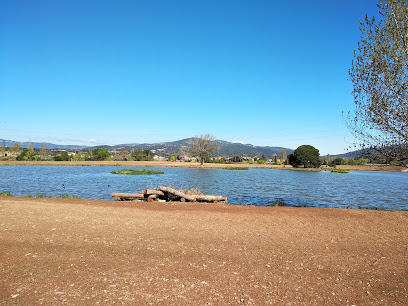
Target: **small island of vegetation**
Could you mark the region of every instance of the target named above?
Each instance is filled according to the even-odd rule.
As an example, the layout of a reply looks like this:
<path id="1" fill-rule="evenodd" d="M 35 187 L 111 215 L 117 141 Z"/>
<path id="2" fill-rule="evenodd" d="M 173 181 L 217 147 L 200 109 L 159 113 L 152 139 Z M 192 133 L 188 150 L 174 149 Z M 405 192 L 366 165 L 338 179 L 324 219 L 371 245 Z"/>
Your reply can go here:
<path id="1" fill-rule="evenodd" d="M 349 173 L 349 171 L 341 169 L 333 169 L 332 168 L 331 173 Z"/>
<path id="2" fill-rule="evenodd" d="M 228 168 L 224 168 L 224 170 L 248 170 L 248 168 L 246 167 L 226 167 Z"/>
<path id="3" fill-rule="evenodd" d="M 132 175 L 147 175 L 160 174 L 164 174 L 164 172 L 155 170 L 151 170 L 141 169 L 136 170 L 126 169 L 122 169 L 124 170 L 111 171 L 112 174 Z"/>

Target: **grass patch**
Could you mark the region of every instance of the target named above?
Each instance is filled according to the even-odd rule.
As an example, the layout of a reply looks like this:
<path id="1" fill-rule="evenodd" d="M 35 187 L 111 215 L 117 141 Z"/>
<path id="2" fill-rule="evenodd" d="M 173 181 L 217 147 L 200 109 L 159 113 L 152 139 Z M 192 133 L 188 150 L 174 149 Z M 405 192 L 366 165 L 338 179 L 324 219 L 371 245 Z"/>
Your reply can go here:
<path id="1" fill-rule="evenodd" d="M 74 195 L 73 195 L 65 193 L 63 194 L 62 194 L 58 196 L 54 197 L 56 198 L 61 199 L 80 199 L 82 198 Z"/>
<path id="2" fill-rule="evenodd" d="M 131 175 L 147 175 L 160 174 L 164 174 L 164 172 L 155 170 L 151 170 L 141 169 L 136 170 L 122 169 L 124 170 L 111 171 L 112 174 Z"/>
<path id="3" fill-rule="evenodd" d="M 341 169 L 333 169 L 332 168 L 331 173 L 349 173 L 349 171 Z"/>
<path id="4" fill-rule="evenodd" d="M 51 196 L 46 196 L 48 195 L 38 193 L 38 194 L 33 195 L 29 194 L 28 194 L 23 197 L 32 198 L 51 198 Z"/>
<path id="5" fill-rule="evenodd" d="M 281 198 L 279 198 L 277 199 L 270 204 L 269 204 L 266 206 L 273 207 L 280 207 L 287 206 L 287 202 L 286 204 L 285 201 Z"/>
<path id="6" fill-rule="evenodd" d="M 2 191 L 4 192 L 0 192 L 0 196 L 13 196 L 11 192 L 12 191 Z"/>
<path id="7" fill-rule="evenodd" d="M 43 194 L 42 194 L 39 193 L 34 195 L 30 194 L 25 195 L 24 197 L 29 198 L 52 198 L 52 196 L 50 196 Z M 69 194 L 61 194 L 60 196 L 56 196 L 55 198 L 66 199 L 81 199 L 81 197 L 76 196 Z M 10 196 L 14 197 L 14 195 L 10 192 L 12 191 L 2 191 L 4 192 L 0 192 L 0 196 Z"/>
<path id="8" fill-rule="evenodd" d="M 231 167 L 227 168 L 224 168 L 224 170 L 248 170 L 248 168 L 244 167 Z"/>

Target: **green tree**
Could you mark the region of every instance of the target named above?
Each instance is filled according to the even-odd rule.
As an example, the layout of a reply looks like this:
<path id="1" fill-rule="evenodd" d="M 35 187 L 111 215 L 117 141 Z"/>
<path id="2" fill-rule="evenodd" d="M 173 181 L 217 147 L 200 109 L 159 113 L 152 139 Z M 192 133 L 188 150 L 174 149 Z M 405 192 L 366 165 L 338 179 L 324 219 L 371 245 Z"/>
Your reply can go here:
<path id="1" fill-rule="evenodd" d="M 30 141 L 28 144 L 27 149 L 28 147 L 28 149 L 25 155 L 25 159 L 31 161 L 35 160 L 36 158 L 36 154 L 34 150 L 34 146 L 33 142 Z"/>
<path id="2" fill-rule="evenodd" d="M 189 146 L 185 149 L 187 154 L 191 157 L 195 157 L 199 162 L 202 166 L 206 158 L 211 156 L 215 152 L 219 149 L 219 145 L 216 140 L 214 136 L 210 134 L 202 135 L 189 139 Z"/>
<path id="3" fill-rule="evenodd" d="M 137 149 L 132 152 L 132 159 L 136 161 L 150 161 L 154 159 L 154 153 L 147 149 L 143 150 L 141 149 Z"/>
<path id="4" fill-rule="evenodd" d="M 101 161 L 106 160 L 109 156 L 110 158 L 110 153 L 107 149 L 103 148 L 98 148 L 91 151 L 92 160 L 97 161 Z"/>
<path id="5" fill-rule="evenodd" d="M 365 20 L 360 22 L 360 28 L 362 37 L 354 54 L 354 60 L 349 71 L 349 75 L 353 85 L 353 94 L 356 107 L 354 113 L 348 113 L 346 123 L 356 139 L 356 146 L 362 148 L 367 154 L 380 153 L 404 164 L 408 164 L 408 5 L 406 0 L 379 0 L 378 7 L 380 11 L 381 19 L 378 23 L 374 17 L 370 18 L 366 15 Z"/>
<path id="6" fill-rule="evenodd" d="M 374 163 L 379 164 L 387 164 L 387 159 L 384 155 L 380 154 L 377 154 L 374 159 L 373 158 Z"/>
<path id="7" fill-rule="evenodd" d="M 26 154 L 28 151 L 27 149 L 23 149 L 20 153 L 16 158 L 17 161 L 21 161 L 26 160 Z"/>
<path id="8" fill-rule="evenodd" d="M 292 166 L 295 167 L 299 167 L 303 165 L 306 168 L 316 168 L 320 167 L 321 163 L 321 161 L 319 155 L 319 150 L 309 145 L 303 145 L 298 147 L 290 157 L 289 161 Z"/>
<path id="9" fill-rule="evenodd" d="M 72 158 L 73 161 L 81 161 L 85 160 L 85 156 L 84 155 L 79 153 L 80 152 L 75 152 L 77 153 L 73 155 Z"/>
<path id="10" fill-rule="evenodd" d="M 337 165 L 342 165 L 346 164 L 345 160 L 342 158 L 338 157 L 334 159 L 329 162 L 329 164 L 331 167 L 335 167 Z"/>
<path id="11" fill-rule="evenodd" d="M 168 161 L 174 162 L 175 160 L 176 162 L 177 157 L 176 159 L 176 155 L 172 154 L 170 154 L 169 158 L 168 156 Z"/>
<path id="12" fill-rule="evenodd" d="M 21 161 L 25 160 L 32 161 L 36 159 L 36 154 L 34 150 L 24 149 L 16 158 L 16 160 Z"/>
<path id="13" fill-rule="evenodd" d="M 69 161 L 70 159 L 70 157 L 66 151 L 61 152 L 58 156 L 57 154 L 54 158 L 55 161 Z"/>
<path id="14" fill-rule="evenodd" d="M 32 161 L 36 159 L 36 154 L 34 150 L 28 150 L 26 154 L 26 159 L 30 161 Z"/>

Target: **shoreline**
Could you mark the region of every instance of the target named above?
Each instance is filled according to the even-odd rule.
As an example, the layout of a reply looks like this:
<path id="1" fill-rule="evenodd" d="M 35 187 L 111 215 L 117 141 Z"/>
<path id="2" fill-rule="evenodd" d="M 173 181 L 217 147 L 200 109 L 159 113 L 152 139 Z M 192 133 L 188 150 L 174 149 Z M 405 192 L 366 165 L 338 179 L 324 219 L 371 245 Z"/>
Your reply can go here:
<path id="1" fill-rule="evenodd" d="M 252 305 L 275 304 L 403 304 L 408 298 L 408 269 L 406 265 L 408 238 L 408 212 L 349 210 L 321 208 L 260 207 L 218 204 L 181 203 L 133 203 L 78 199 L 36 199 L 0 197 L 0 269 L 2 277 L 0 284 L 0 302 L 6 304 L 114 304 L 118 303 L 178 305 L 183 304 L 239 304 Z"/>
<path id="2" fill-rule="evenodd" d="M 289 165 L 250 164 L 234 163 L 236 164 L 228 164 L 206 163 L 202 166 L 198 163 L 188 162 L 176 162 L 154 161 L 64 161 L 0 161 L 0 166 L 13 165 L 21 165 L 30 166 L 34 165 L 39 166 L 100 166 L 145 167 L 168 167 L 189 168 L 212 169 L 222 169 L 236 167 L 271 169 L 291 170 L 300 171 L 328 171 L 335 168 L 328 167 L 324 168 L 294 168 Z M 347 165 L 339 165 L 335 167 L 337 169 L 359 171 L 381 171 L 400 172 L 407 168 L 401 167 L 383 165 L 385 166 L 369 166 Z"/>

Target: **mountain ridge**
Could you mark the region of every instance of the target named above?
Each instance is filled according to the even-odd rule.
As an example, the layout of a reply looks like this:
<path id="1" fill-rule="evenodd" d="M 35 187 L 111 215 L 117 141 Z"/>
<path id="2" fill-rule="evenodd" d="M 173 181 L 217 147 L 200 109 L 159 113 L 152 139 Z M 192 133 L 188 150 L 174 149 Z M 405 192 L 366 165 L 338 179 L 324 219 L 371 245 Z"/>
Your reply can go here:
<path id="1" fill-rule="evenodd" d="M 42 145 L 46 145 L 47 149 L 60 150 L 89 150 L 97 148 L 104 148 L 114 152 L 116 151 L 142 149 L 148 149 L 153 151 L 159 155 L 170 155 L 168 154 L 182 155 L 183 153 L 182 146 L 188 146 L 189 137 L 188 138 L 178 140 L 169 142 L 145 143 L 132 143 L 112 145 L 98 145 L 94 146 L 76 145 L 57 144 L 46 142 L 32 142 L 35 149 L 40 149 Z M 227 156 L 231 157 L 235 155 L 253 157 L 260 157 L 264 154 L 266 157 L 270 158 L 276 155 L 279 158 L 283 148 L 286 149 L 287 155 L 293 153 L 294 149 L 276 146 L 260 146 L 238 142 L 232 142 L 221 140 L 216 140 L 220 146 L 220 150 L 214 155 L 221 156 Z M 330 155 L 333 158 L 337 157 L 348 158 L 352 158 L 361 155 L 358 151 Z M 11 147 L 14 143 L 18 143 L 24 148 L 28 148 L 29 141 L 25 142 L 2 139 L 0 141 L 5 140 L 6 147 Z"/>
<path id="2" fill-rule="evenodd" d="M 104 148 L 110 151 L 114 151 L 142 149 L 148 149 L 154 151 L 159 155 L 167 155 L 171 154 L 182 155 L 184 146 L 188 146 L 188 142 L 190 138 L 186 138 L 170 142 L 146 143 L 140 143 L 142 144 L 135 143 L 111 145 L 102 145 L 90 146 L 74 145 L 56 144 L 45 142 L 36 142 L 32 141 L 34 148 L 39 149 L 42 145 L 46 145 L 48 149 L 73 150 L 86 150 L 98 148 Z M 246 144 L 235 142 L 230 142 L 222 140 L 215 140 L 219 143 L 220 149 L 215 155 L 224 156 L 244 155 L 251 157 L 262 156 L 263 154 L 269 158 L 275 155 L 279 158 L 283 147 L 275 146 L 258 146 L 250 144 Z M 11 147 L 15 143 L 20 144 L 23 148 L 27 148 L 30 142 L 24 142 L 8 140 L 4 139 L 7 147 Z M 294 149 L 289 148 L 285 148 L 287 154 L 293 153 Z"/>

